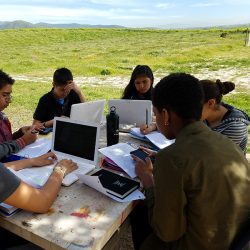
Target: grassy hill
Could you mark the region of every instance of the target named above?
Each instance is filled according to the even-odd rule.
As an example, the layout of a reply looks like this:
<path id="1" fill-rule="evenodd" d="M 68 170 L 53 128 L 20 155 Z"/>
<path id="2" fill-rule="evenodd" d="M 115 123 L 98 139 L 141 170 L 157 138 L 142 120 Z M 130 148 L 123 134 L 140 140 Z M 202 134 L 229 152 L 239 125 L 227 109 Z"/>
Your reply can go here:
<path id="1" fill-rule="evenodd" d="M 137 64 L 147 64 L 151 66 L 154 71 L 163 72 L 176 71 L 197 72 L 201 69 L 215 70 L 228 67 L 237 67 L 244 68 L 250 66 L 249 54 L 249 47 L 244 46 L 245 37 L 244 30 L 239 28 L 225 31 L 220 29 L 202 30 L 152 30 L 130 29 L 28 29 L 0 30 L 0 53 L 4 59 L 1 60 L 0 67 L 12 74 L 22 74 L 34 76 L 51 76 L 55 68 L 63 66 L 69 67 L 76 75 L 93 76 L 104 74 L 119 75 L 129 75 L 133 67 Z M 220 36 L 222 32 L 226 32 L 227 36 L 223 39 Z"/>

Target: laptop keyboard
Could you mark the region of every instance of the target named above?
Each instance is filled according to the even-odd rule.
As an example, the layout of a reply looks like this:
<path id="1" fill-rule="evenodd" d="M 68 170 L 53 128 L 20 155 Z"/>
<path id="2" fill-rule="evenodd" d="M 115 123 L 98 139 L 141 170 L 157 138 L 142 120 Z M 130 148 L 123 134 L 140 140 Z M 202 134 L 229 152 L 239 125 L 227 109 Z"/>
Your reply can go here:
<path id="1" fill-rule="evenodd" d="M 77 174 L 75 173 L 84 174 L 85 174 L 89 172 L 95 168 L 95 166 L 93 165 L 83 164 L 78 162 L 77 164 L 78 168 L 71 173 Z"/>
<path id="2" fill-rule="evenodd" d="M 70 173 L 75 174 L 85 174 L 89 172 L 95 168 L 95 166 L 94 165 L 78 162 L 74 162 L 77 164 L 78 168 Z M 62 160 L 62 159 L 58 157 L 58 161 Z"/>

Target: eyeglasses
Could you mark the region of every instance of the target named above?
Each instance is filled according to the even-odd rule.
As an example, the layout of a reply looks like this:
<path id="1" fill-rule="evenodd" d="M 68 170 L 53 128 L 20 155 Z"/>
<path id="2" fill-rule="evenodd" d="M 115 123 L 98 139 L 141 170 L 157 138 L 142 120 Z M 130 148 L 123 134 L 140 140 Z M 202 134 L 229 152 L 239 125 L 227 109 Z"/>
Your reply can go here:
<path id="1" fill-rule="evenodd" d="M 8 93 L 0 93 L 1 97 L 5 99 L 6 100 L 10 100 L 11 102 L 12 98 L 12 95 Z"/>

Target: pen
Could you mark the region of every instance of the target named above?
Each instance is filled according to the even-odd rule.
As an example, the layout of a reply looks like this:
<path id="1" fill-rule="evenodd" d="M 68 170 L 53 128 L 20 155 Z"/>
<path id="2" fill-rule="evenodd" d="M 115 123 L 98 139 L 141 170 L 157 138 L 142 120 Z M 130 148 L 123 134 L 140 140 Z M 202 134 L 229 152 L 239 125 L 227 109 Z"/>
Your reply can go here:
<path id="1" fill-rule="evenodd" d="M 33 134 L 37 134 L 39 132 L 36 130 L 32 130 L 31 133 Z"/>
<path id="2" fill-rule="evenodd" d="M 148 129 L 148 109 L 146 109 L 146 125 Z"/>

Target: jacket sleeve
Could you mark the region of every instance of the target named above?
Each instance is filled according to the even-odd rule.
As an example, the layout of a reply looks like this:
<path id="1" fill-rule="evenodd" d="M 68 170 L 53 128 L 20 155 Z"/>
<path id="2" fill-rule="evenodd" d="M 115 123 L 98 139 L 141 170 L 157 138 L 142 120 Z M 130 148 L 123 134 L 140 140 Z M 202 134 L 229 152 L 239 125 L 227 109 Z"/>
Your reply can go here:
<path id="1" fill-rule="evenodd" d="M 4 158 L 2 157 L 7 157 L 12 154 L 18 152 L 22 147 L 22 141 L 20 140 L 21 138 L 17 140 L 7 141 L 0 144 L 0 159 Z"/>
<path id="2" fill-rule="evenodd" d="M 148 190 L 146 192 L 147 202 L 149 210 L 150 221 L 151 225 L 154 230 L 155 234 L 162 240 L 166 242 L 176 241 L 181 238 L 186 231 L 186 221 L 185 208 L 187 203 L 187 199 L 185 194 L 182 174 L 174 161 L 169 157 L 157 157 L 154 166 L 154 182 L 155 184 L 154 189 Z"/>

